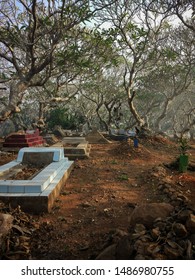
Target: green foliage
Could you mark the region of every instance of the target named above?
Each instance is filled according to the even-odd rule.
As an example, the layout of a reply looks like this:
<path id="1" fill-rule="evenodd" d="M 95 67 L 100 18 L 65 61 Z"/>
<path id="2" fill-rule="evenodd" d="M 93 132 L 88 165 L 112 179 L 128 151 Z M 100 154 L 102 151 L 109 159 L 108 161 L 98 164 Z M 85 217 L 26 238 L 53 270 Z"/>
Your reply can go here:
<path id="1" fill-rule="evenodd" d="M 127 181 L 128 179 L 128 175 L 126 174 L 122 174 L 118 176 L 118 179 L 122 181 Z"/>
<path id="2" fill-rule="evenodd" d="M 118 57 L 113 49 L 111 36 L 103 31 L 101 32 L 97 30 L 93 30 L 85 28 L 75 28 L 73 33 L 65 36 L 67 37 L 64 39 L 70 41 L 66 48 L 62 49 L 57 53 L 56 57 L 56 61 L 58 65 L 62 69 L 66 69 L 67 64 L 71 65 L 71 71 L 75 71 L 78 73 L 97 72 L 101 70 L 102 66 L 106 68 L 112 65 L 117 65 L 118 61 L 117 62 Z M 77 40 L 74 39 L 76 36 Z M 75 36 L 73 35 L 75 31 Z"/>
<path id="3" fill-rule="evenodd" d="M 141 38 L 146 36 L 147 35 L 147 31 L 146 30 L 145 31 L 143 27 L 139 27 L 139 26 L 131 22 L 127 25 L 128 32 L 129 31 L 131 35 L 131 37 L 135 40 L 139 40 Z"/>
<path id="4" fill-rule="evenodd" d="M 165 57 L 170 60 L 175 61 L 178 56 L 177 52 L 172 49 L 173 48 L 168 47 L 164 49 L 162 53 L 164 57 Z"/>
<path id="5" fill-rule="evenodd" d="M 59 125 L 60 126 L 64 129 L 76 129 L 79 124 L 83 123 L 84 120 L 82 116 L 78 114 L 72 114 L 65 108 L 57 108 L 53 110 L 52 110 L 49 115 L 47 119 L 48 127 L 51 129 L 55 127 L 55 125 Z"/>
<path id="6" fill-rule="evenodd" d="M 179 142 L 180 144 L 180 150 L 181 154 L 185 155 L 189 147 L 188 142 L 188 140 L 187 139 L 182 137 Z"/>
<path id="7" fill-rule="evenodd" d="M 115 160 L 113 160 L 112 159 L 111 164 L 117 164 L 119 163 Z"/>

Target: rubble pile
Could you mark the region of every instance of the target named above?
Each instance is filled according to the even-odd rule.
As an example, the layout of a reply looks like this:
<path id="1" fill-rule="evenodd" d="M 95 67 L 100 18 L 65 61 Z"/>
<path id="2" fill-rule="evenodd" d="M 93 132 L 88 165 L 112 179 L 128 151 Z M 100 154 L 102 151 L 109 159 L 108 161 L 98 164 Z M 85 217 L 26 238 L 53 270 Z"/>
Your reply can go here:
<path id="1" fill-rule="evenodd" d="M 31 237 L 33 233 L 39 226 L 39 224 L 35 222 L 33 218 L 29 215 L 21 211 L 20 207 L 13 209 L 4 205 L 3 203 L 0 203 L 0 260 L 20 260 L 31 259 L 31 248 L 30 243 Z"/>
<path id="2" fill-rule="evenodd" d="M 120 235 L 116 243 L 111 244 L 107 247 L 98 255 L 96 259 L 100 260 L 111 259 L 109 260 L 120 259 L 149 260 L 178 260 L 195 259 L 195 211 L 186 205 L 180 207 L 176 207 L 171 214 L 163 218 L 161 217 L 156 218 L 156 215 L 151 215 L 151 208 L 152 204 L 144 205 L 144 209 L 140 205 L 139 214 L 142 208 L 143 213 L 139 217 L 139 221 L 135 223 L 137 216 L 136 211 L 137 213 L 136 207 L 132 214 L 129 227 L 129 231 Z M 160 209 L 162 205 L 161 203 L 156 203 L 155 208 L 152 206 L 152 211 L 155 209 Z M 112 236 L 113 241 L 116 241 L 116 231 Z M 166 207 L 170 207 L 172 206 L 167 204 Z"/>
<path id="3" fill-rule="evenodd" d="M 180 184 L 174 185 L 171 180 L 171 176 L 168 176 L 166 168 L 162 166 L 157 166 L 151 170 L 151 173 L 147 175 L 151 178 L 150 179 L 154 178 L 157 185 L 156 191 L 165 202 L 148 203 L 143 205 L 137 205 L 134 209 L 128 223 L 128 231 L 118 235 L 118 230 L 111 235 L 108 246 L 98 255 L 96 259 L 112 259 L 110 260 L 119 259 L 152 260 L 176 260 L 195 259 L 195 205 L 191 204 L 190 199 L 190 193 L 187 195 L 185 191 L 182 190 Z M 116 234 L 118 238 L 116 240 Z"/>

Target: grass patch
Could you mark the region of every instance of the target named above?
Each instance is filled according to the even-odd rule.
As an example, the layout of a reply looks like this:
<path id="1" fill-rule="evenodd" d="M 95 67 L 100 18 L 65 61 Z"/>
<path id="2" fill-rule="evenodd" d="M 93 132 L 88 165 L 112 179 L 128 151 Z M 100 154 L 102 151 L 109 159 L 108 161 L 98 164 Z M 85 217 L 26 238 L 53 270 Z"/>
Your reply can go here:
<path id="1" fill-rule="evenodd" d="M 127 181 L 128 179 L 128 175 L 126 174 L 122 174 L 118 176 L 118 179 L 122 181 Z"/>
<path id="2" fill-rule="evenodd" d="M 113 160 L 112 159 L 111 164 L 117 164 L 119 163 L 115 160 Z"/>

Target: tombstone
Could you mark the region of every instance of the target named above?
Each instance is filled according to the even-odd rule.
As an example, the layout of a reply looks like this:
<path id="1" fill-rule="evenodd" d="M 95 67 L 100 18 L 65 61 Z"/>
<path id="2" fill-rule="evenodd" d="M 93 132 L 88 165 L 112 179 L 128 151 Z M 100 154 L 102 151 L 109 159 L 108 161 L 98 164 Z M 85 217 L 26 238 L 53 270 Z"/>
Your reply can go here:
<path id="1" fill-rule="evenodd" d="M 60 190 L 64 185 L 73 167 L 73 161 L 69 161 L 67 157 L 64 157 L 64 149 L 59 147 L 27 147 L 20 149 L 16 160 L 10 162 L 4 165 L 0 166 L 0 200 L 8 204 L 14 208 L 20 205 L 23 211 L 34 213 L 50 212 L 57 196 L 60 194 Z M 26 179 L 13 180 L 11 176 L 18 173 L 21 170 L 23 165 L 27 166 L 29 164 L 45 164 L 44 168 L 40 167 L 40 170 L 33 175 Z"/>
<path id="2" fill-rule="evenodd" d="M 27 130 L 25 134 L 25 132 L 15 133 L 10 134 L 5 140 L 4 144 L 3 142 L 3 147 L 10 148 L 19 148 L 26 147 L 41 146 L 45 143 L 44 139 L 39 134 L 39 130 L 37 129 L 35 130 Z"/>

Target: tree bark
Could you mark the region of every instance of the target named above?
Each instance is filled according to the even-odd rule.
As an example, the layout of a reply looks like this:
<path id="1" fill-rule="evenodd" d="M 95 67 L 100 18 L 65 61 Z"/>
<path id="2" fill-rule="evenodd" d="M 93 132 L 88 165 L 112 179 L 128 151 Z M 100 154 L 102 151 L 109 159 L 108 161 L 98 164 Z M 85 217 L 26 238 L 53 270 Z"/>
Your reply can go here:
<path id="1" fill-rule="evenodd" d="M 135 90 L 134 92 L 133 90 L 131 94 L 131 89 L 128 86 L 127 92 L 128 100 L 128 104 L 131 112 L 133 116 L 136 121 L 137 125 L 141 128 L 145 126 L 146 126 L 146 122 L 145 121 L 139 114 L 134 105 L 133 98 L 134 100 L 135 94 Z"/>
<path id="2" fill-rule="evenodd" d="M 10 85 L 10 89 L 9 100 L 7 106 L 1 111 L 0 116 L 0 121 L 4 121 L 7 119 L 9 119 L 12 114 L 20 112 L 20 110 L 19 105 L 21 104 L 25 91 L 28 87 L 28 84 L 20 81 L 16 83 L 14 82 Z"/>

